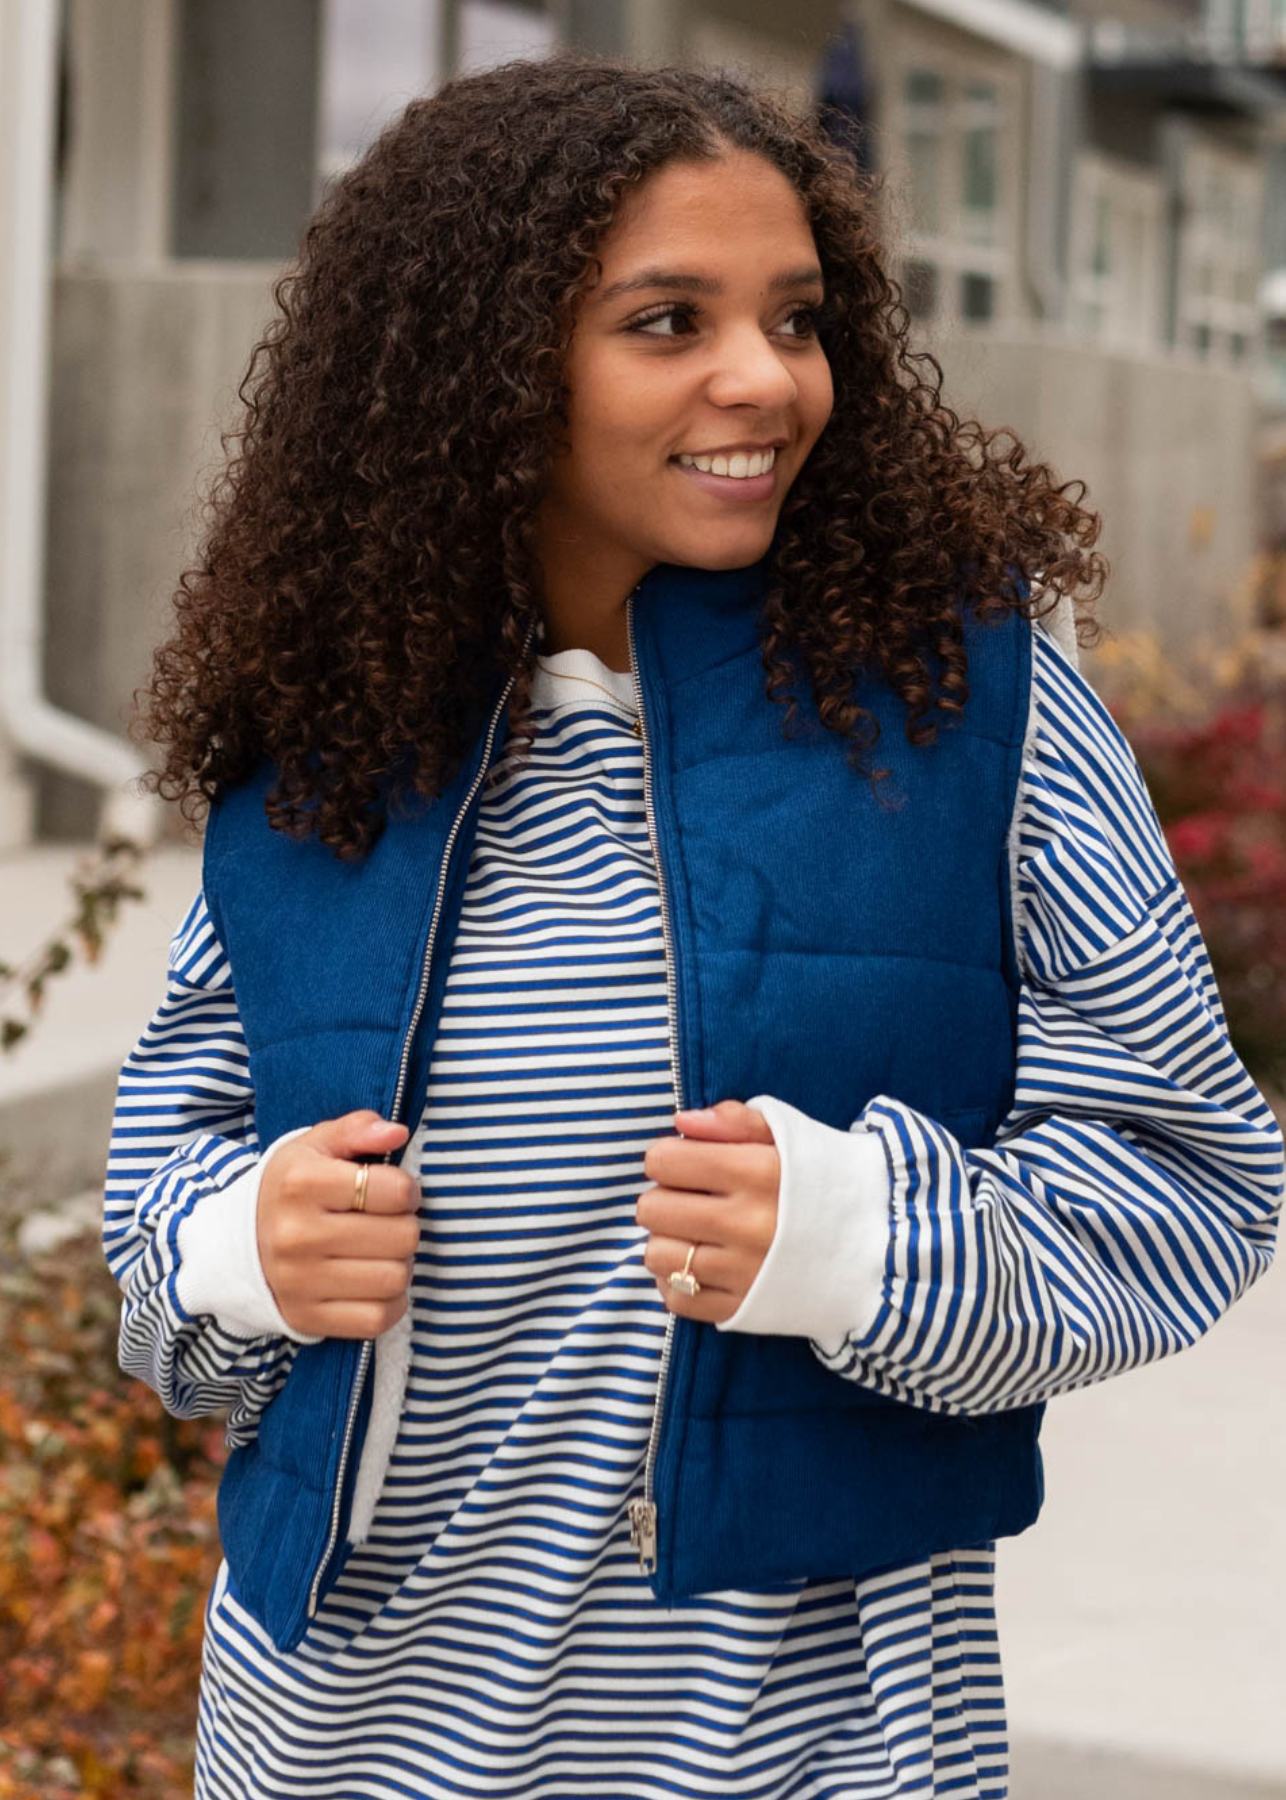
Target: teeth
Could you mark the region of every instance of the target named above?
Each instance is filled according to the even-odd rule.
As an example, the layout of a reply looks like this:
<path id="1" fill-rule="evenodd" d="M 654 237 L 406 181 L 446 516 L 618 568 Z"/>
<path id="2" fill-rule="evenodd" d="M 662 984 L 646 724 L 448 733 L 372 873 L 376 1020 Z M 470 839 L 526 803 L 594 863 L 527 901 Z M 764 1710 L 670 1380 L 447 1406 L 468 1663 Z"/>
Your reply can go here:
<path id="1" fill-rule="evenodd" d="M 695 456 L 684 453 L 677 458 L 681 465 L 694 467 L 703 471 L 736 478 L 744 478 L 756 476 L 772 468 L 775 462 L 775 448 L 770 448 L 767 452 L 751 454 L 738 452 L 729 457 L 724 455 L 704 456 Z"/>

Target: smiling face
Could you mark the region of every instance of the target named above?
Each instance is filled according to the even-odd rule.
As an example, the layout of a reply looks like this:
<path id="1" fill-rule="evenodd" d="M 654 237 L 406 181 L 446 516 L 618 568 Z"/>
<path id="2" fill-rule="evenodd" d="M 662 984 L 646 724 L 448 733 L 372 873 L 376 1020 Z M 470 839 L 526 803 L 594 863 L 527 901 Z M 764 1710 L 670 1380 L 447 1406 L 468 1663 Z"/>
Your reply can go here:
<path id="1" fill-rule="evenodd" d="M 581 299 L 566 370 L 570 393 L 569 446 L 554 460 L 540 515 L 538 545 L 546 592 L 546 652 L 582 644 L 624 668 L 624 600 L 641 576 L 658 561 L 714 569 L 744 567 L 763 555 L 771 543 L 782 501 L 830 416 L 834 399 L 830 369 L 816 332 L 815 315 L 824 293 L 817 250 L 800 197 L 783 174 L 758 155 L 736 149 L 714 162 L 670 162 L 628 195 L 597 250 L 603 273 Z M 772 471 L 757 478 L 689 470 L 679 457 L 754 452 L 775 446 Z"/>

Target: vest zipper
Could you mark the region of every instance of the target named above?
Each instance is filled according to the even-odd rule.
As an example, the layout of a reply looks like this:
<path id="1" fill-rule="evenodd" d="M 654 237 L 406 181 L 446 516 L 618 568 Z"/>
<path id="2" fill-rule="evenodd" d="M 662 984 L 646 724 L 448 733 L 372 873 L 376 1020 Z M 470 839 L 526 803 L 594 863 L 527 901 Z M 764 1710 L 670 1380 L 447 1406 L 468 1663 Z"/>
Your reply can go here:
<path id="1" fill-rule="evenodd" d="M 439 922 L 451 852 L 460 826 L 488 770 L 496 728 L 515 682 L 511 675 L 492 715 L 480 765 L 464 802 L 453 823 L 444 850 L 434 908 L 426 938 L 417 996 L 402 1048 L 395 1091 L 390 1116 L 396 1120 L 400 1109 L 409 1065 L 409 1055 L 427 997 L 433 944 Z M 309 1619 L 316 1616 L 320 1584 L 333 1553 L 337 1537 L 346 1469 L 358 1407 L 376 1341 L 368 1338 L 362 1344 L 349 1402 L 339 1462 L 327 1541 L 310 1588 L 307 1608 Z M 524 658 L 530 645 L 537 621 L 533 618 L 523 646 Z M 388 1164 L 394 1152 L 386 1152 L 378 1159 Z"/>
<path id="2" fill-rule="evenodd" d="M 645 808 L 659 891 L 664 946 L 672 1077 L 677 1110 L 683 1108 L 682 1083 L 677 1051 L 676 986 L 673 975 L 673 960 L 668 903 L 652 801 L 651 774 L 641 686 L 634 647 L 633 606 L 637 585 L 626 601 L 627 628 L 636 701 L 638 731 L 643 743 L 643 780 Z M 630 1522 L 630 1544 L 638 1553 L 641 1573 L 649 1574 L 657 1565 L 657 1509 L 653 1496 L 654 1471 L 666 1385 L 677 1315 L 668 1309 L 654 1407 L 645 1460 L 643 1496 L 628 1501 L 627 1511 Z"/>

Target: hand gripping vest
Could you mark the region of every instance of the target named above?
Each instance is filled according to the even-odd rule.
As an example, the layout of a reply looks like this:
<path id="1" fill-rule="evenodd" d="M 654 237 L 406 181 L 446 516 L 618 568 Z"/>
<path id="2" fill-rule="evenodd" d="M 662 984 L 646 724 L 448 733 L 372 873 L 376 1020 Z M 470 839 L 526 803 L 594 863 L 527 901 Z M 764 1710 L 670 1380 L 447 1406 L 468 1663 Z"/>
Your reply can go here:
<path id="1" fill-rule="evenodd" d="M 971 1148 L 991 1143 L 1013 1093 L 1018 981 L 1010 913 L 1008 841 L 1029 707 L 1031 625 L 1017 612 L 987 627 L 965 612 L 970 692 L 963 719 L 942 724 L 934 746 L 908 745 L 901 699 L 864 673 L 854 695 L 882 721 L 876 761 L 893 772 L 877 797 L 845 760 L 848 743 L 822 728 L 801 675 L 794 735 L 783 736 L 783 708 L 767 698 L 758 638 L 765 564 L 724 572 L 657 564 L 626 602 L 644 752 L 646 804 L 662 904 L 678 1107 L 768 1091 L 840 1130 L 881 1092 L 925 1111 Z M 822 1366 L 805 1338 L 730 1332 L 668 1312 L 652 1429 L 630 1531 L 658 1600 L 668 1605 L 715 1590 L 860 1576 L 1024 1530 L 1044 1497 L 1038 1435 L 1043 1405 L 956 1418 L 892 1400 Z M 365 1106 L 415 1127 L 420 1115 L 485 775 L 503 746 L 509 681 L 497 680 L 477 739 L 445 791 L 394 819 L 360 864 L 270 829 L 263 811 L 271 767 L 225 793 L 211 810 L 203 864 L 206 900 L 229 959 L 247 1041 L 259 1141 Z M 353 1483 L 370 1409 L 372 1344 L 334 1338 L 303 1347 L 252 1442 L 231 1452 L 219 1493 L 219 1520 L 232 1591 L 284 1651 L 294 1648 L 343 1565 Z"/>

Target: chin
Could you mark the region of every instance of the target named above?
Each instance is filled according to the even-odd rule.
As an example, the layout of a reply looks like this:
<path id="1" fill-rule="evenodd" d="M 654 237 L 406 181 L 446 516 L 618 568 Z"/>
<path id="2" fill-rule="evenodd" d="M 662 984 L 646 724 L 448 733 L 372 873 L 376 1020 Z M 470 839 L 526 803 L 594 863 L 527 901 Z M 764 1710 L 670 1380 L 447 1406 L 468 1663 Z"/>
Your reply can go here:
<path id="1" fill-rule="evenodd" d="M 701 568 L 713 571 L 743 567 L 755 562 L 767 552 L 774 538 L 777 520 L 777 515 L 751 530 L 748 523 L 740 529 L 722 535 L 705 531 L 688 544 L 672 547 L 661 553 L 658 559 L 675 565 Z"/>

